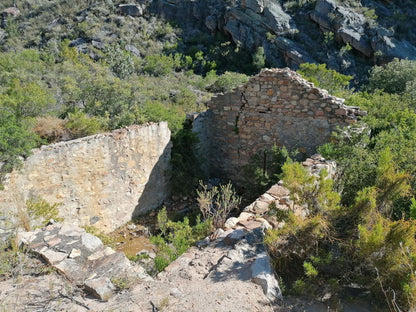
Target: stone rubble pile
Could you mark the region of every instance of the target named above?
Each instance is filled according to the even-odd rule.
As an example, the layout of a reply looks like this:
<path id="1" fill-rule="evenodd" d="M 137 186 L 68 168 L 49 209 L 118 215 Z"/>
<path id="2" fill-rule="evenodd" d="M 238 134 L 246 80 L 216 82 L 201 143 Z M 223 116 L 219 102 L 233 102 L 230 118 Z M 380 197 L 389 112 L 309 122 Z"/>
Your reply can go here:
<path id="1" fill-rule="evenodd" d="M 91 295 L 98 299 L 106 301 L 113 296 L 116 289 L 115 281 L 129 281 L 148 280 L 152 278 L 139 265 L 133 265 L 122 252 L 116 252 L 109 247 L 104 247 L 102 241 L 97 237 L 76 226 L 65 223 L 53 223 L 42 229 L 38 229 L 31 232 L 23 232 L 18 234 L 18 240 L 19 244 L 31 252 L 38 255 L 59 272 L 65 276 L 76 285 L 84 289 Z"/>
<path id="2" fill-rule="evenodd" d="M 305 207 L 294 204 L 293 200 L 290 199 L 290 191 L 284 187 L 283 181 L 279 181 L 279 183 L 272 186 L 271 188 L 258 198 L 251 204 L 245 208 L 243 213 L 251 213 L 262 216 L 266 214 L 270 209 L 270 205 L 274 205 L 275 209 L 283 210 L 285 211 L 289 210 L 295 213 L 295 215 L 305 216 L 307 212 Z M 335 178 L 336 170 L 336 165 L 335 161 L 327 160 L 318 154 L 314 154 L 303 162 L 302 165 L 309 170 L 311 174 L 318 176 L 322 170 L 326 170 L 329 178 Z M 269 221 L 273 227 L 283 226 L 274 223 L 270 218 Z M 226 225 L 233 221 L 232 217 L 231 219 L 227 220 Z"/>

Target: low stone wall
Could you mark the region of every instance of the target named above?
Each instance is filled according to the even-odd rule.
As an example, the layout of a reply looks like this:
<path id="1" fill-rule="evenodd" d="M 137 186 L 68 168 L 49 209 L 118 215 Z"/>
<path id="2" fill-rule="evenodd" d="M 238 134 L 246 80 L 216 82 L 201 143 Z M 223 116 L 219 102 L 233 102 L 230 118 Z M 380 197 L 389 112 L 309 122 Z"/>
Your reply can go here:
<path id="1" fill-rule="evenodd" d="M 235 181 L 239 180 L 241 172 L 241 166 L 247 164 L 251 156 L 264 149 L 270 149 L 273 145 L 284 146 L 290 150 L 298 150 L 308 156 L 316 152 L 316 148 L 328 141 L 333 131 L 338 127 L 343 127 L 355 122 L 358 116 L 363 113 L 358 108 L 345 106 L 342 99 L 329 95 L 327 91 L 317 88 L 291 69 L 266 69 L 256 76 L 252 77 L 248 83 L 229 93 L 220 95 L 212 99 L 208 105 L 212 112 L 210 120 L 210 160 L 211 176 L 227 177 Z"/>
<path id="2" fill-rule="evenodd" d="M 6 181 L 4 190 L 0 192 L 0 214 L 0 221 L 10 220 L 24 211 L 25 202 L 32 198 L 42 198 L 51 204 L 59 203 L 59 215 L 75 225 L 92 225 L 105 232 L 110 232 L 135 217 L 159 206 L 169 194 L 169 178 L 171 145 L 170 140 L 170 131 L 166 122 L 141 126 L 132 126 L 108 133 L 91 136 L 71 141 L 57 143 L 34 150 L 32 155 L 25 161 L 22 169 L 9 175 Z"/>

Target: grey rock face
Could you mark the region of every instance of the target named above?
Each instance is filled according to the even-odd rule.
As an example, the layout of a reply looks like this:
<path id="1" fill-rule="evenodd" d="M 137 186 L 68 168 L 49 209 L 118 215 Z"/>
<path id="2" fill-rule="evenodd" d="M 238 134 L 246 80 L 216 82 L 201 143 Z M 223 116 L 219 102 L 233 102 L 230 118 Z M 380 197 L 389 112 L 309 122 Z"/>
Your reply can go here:
<path id="1" fill-rule="evenodd" d="M 377 25 L 368 19 L 362 14 L 354 12 L 352 9 L 338 5 L 332 0 L 318 0 L 315 9 L 310 15 L 311 19 L 317 23 L 323 31 L 332 31 L 343 43 L 348 44 L 356 50 L 368 57 L 372 56 L 376 52 L 381 52 L 384 58 L 391 59 L 395 57 L 414 59 L 416 58 L 416 48 L 411 44 L 405 40 L 401 41 L 393 38 L 394 31 Z"/>
<path id="2" fill-rule="evenodd" d="M 143 10 L 141 6 L 134 4 L 120 4 L 119 6 L 119 10 L 122 12 L 120 13 L 131 16 L 138 17 L 143 15 Z"/>
<path id="3" fill-rule="evenodd" d="M 257 256 L 251 267 L 252 275 L 252 281 L 261 286 L 265 294 L 270 300 L 274 300 L 276 298 L 283 299 L 282 294 L 280 288 L 276 279 L 271 265 L 270 260 L 266 252 L 265 252 Z"/>
<path id="4" fill-rule="evenodd" d="M 276 34 L 280 34 L 287 30 L 292 28 L 290 24 L 293 23 L 292 18 L 285 12 L 283 10 L 279 2 L 273 1 L 268 0 L 268 1 L 264 3 L 264 10 L 263 12 L 264 18 L 260 19 L 266 24 L 266 28 L 270 28 Z"/>
<path id="5" fill-rule="evenodd" d="M 223 1 L 214 0 L 178 1 L 154 0 L 149 9 L 164 18 L 176 20 L 182 27 L 190 33 L 196 29 L 208 31 L 212 34 L 219 32 L 227 34 L 232 38 L 233 42 L 245 48 L 254 53 L 258 47 L 262 46 L 268 58 L 276 63 L 283 63 L 281 49 L 285 50 L 286 45 L 277 48 L 276 43 L 267 41 L 266 34 L 268 32 L 275 35 L 283 35 L 290 31 L 296 32 L 297 27 L 293 19 L 282 7 L 279 2 L 268 0 L 249 0 L 230 3 Z M 303 62 L 312 60 L 305 51 L 300 51 L 297 55 L 298 58 L 306 57 Z M 291 54 L 296 54 L 295 50 L 299 49 L 297 45 L 290 45 Z M 296 65 L 299 61 L 293 63 Z"/>
<path id="6" fill-rule="evenodd" d="M 113 292 L 115 291 L 115 287 L 111 282 L 109 278 L 105 277 L 101 278 L 99 278 L 88 280 L 86 281 L 84 285 L 88 292 L 92 294 L 97 298 L 102 299 L 100 300 L 106 301 L 113 296 Z"/>
<path id="7" fill-rule="evenodd" d="M 138 48 L 133 45 L 126 45 L 125 48 L 126 51 L 130 52 L 136 56 L 139 57 L 141 56 L 141 54 Z"/>

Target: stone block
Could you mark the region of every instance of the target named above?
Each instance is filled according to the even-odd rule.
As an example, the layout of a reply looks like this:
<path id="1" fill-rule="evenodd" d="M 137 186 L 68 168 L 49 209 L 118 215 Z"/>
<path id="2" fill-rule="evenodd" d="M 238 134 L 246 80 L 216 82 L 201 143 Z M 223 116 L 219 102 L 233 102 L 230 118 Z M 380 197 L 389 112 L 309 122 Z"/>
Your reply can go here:
<path id="1" fill-rule="evenodd" d="M 104 301 L 108 301 L 113 295 L 116 288 L 112 283 L 108 277 L 101 277 L 103 278 L 99 278 L 88 280 L 84 283 L 85 288 L 91 295 L 100 300 Z"/>
<path id="2" fill-rule="evenodd" d="M 269 300 L 273 301 L 277 299 L 283 299 L 279 284 L 275 276 L 271 265 L 270 260 L 266 252 L 262 252 L 264 253 L 259 254 L 256 259 L 253 263 L 251 267 L 252 275 L 252 281 L 257 284 L 261 286 L 265 295 L 266 295 Z"/>

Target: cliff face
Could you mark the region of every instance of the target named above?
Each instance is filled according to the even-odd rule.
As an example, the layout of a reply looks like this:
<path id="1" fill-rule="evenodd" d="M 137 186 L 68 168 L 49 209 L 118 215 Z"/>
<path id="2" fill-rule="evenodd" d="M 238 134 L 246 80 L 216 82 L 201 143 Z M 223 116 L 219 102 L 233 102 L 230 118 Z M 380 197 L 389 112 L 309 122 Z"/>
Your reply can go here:
<path id="1" fill-rule="evenodd" d="M 166 121 L 161 123 L 142 126 L 133 126 L 108 133 L 91 136 L 71 141 L 54 144 L 34 150 L 33 154 L 25 162 L 20 172 L 12 172 L 5 184 L 5 189 L 0 192 L 0 212 L 15 215 L 24 205 L 25 201 L 31 198 L 41 198 L 52 204 L 59 203 L 60 216 L 69 221 L 79 225 L 92 225 L 105 232 L 110 232 L 140 214 L 155 208 L 160 205 L 169 193 L 169 186 L 170 152 L 171 148 L 170 133 Z"/>
<path id="2" fill-rule="evenodd" d="M 416 45 L 416 37 L 412 31 L 416 14 L 415 5 L 410 1 L 399 1 L 395 2 L 371 0 L 359 1 L 345 1 L 325 0 L 309 1 L 231 0 L 224 1 L 216 0 L 151 0 L 149 10 L 164 18 L 176 21 L 191 38 L 199 31 L 213 34 L 220 33 L 226 36 L 237 45 L 254 53 L 259 46 L 263 47 L 269 66 L 297 68 L 301 63 L 308 62 L 326 63 L 332 69 L 348 74 L 352 74 L 359 80 L 366 76 L 369 68 L 376 63 L 386 63 L 395 57 L 400 58 L 415 59 Z"/>

